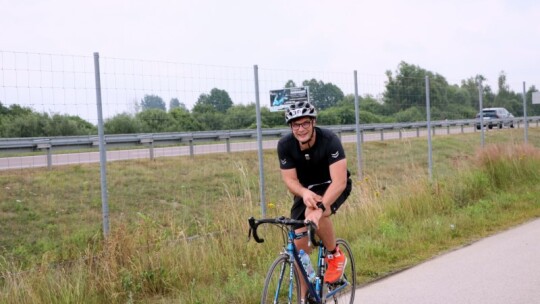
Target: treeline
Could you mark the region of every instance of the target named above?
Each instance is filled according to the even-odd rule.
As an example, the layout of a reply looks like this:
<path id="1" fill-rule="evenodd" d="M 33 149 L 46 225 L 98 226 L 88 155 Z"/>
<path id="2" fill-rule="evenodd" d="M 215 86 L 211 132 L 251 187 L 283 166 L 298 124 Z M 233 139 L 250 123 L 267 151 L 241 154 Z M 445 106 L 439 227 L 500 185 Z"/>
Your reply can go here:
<path id="1" fill-rule="evenodd" d="M 77 116 L 54 114 L 50 115 L 46 113 L 38 113 L 27 107 L 22 107 L 16 104 L 5 107 L 0 101 L 0 137 L 5 137 L 9 138 L 18 137 L 41 137 L 60 136 L 97 134 L 97 127 Z"/>
<path id="2" fill-rule="evenodd" d="M 463 80 L 458 84 L 450 85 L 443 76 L 401 61 L 395 72 L 386 71 L 387 79 L 384 93 L 377 97 L 366 95 L 360 97 L 360 123 L 403 122 L 426 121 L 425 75 L 430 77 L 431 116 L 433 120 L 474 118 L 479 108 L 478 82 L 487 80 L 482 74 Z M 243 129 L 256 127 L 255 104 L 235 105 L 226 90 L 215 88 L 208 93 L 201 94 L 191 111 L 176 98 L 170 99 L 168 109 L 164 100 L 156 95 L 147 95 L 139 102 L 136 114 L 123 113 L 105 120 L 105 134 L 147 133 Z M 37 113 L 28 108 L 13 105 L 5 108 L 0 102 L 0 137 L 28 137 L 97 134 L 97 127 L 75 116 Z M 318 124 L 325 125 L 355 124 L 354 95 L 345 95 L 337 85 L 314 79 L 297 84 L 290 79 L 283 87 L 309 86 L 311 98 L 319 110 Z M 505 107 L 516 116 L 523 116 L 523 103 L 522 94 L 511 91 L 507 83 L 505 73 L 501 72 L 498 79 L 497 95 L 488 84 L 482 88 L 483 107 Z M 283 112 L 272 112 L 266 107 L 261 107 L 262 128 L 285 127 Z M 528 106 L 528 115 L 540 115 L 540 106 Z M 531 94 L 537 89 L 533 86 L 526 92 L 529 105 L 531 104 Z"/>

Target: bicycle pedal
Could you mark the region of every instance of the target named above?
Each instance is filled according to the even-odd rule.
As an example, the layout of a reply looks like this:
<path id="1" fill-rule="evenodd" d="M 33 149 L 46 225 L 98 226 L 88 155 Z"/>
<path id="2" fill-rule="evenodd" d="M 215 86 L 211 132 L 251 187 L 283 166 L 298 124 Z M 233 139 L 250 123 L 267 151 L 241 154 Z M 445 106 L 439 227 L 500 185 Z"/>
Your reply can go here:
<path id="1" fill-rule="evenodd" d="M 326 283 L 326 286 L 327 284 L 329 290 L 332 290 L 342 286 L 342 285 L 346 284 L 346 282 L 343 278 L 333 283 Z"/>

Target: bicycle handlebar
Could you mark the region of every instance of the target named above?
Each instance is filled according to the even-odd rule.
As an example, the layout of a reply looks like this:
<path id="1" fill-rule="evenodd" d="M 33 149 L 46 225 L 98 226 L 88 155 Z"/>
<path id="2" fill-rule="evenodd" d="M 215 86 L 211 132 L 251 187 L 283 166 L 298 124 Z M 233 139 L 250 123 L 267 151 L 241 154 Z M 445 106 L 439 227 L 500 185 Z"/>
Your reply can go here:
<path id="1" fill-rule="evenodd" d="M 263 243 L 264 239 L 260 238 L 257 233 L 257 229 L 259 225 L 268 223 L 269 224 L 273 224 L 290 226 L 299 225 L 306 227 L 308 227 L 308 239 L 309 241 L 308 246 L 311 246 L 311 244 L 318 244 L 314 237 L 317 227 L 315 223 L 308 221 L 298 220 L 287 218 L 282 216 L 277 218 L 269 218 L 257 220 L 253 217 L 250 217 L 248 220 L 250 228 L 248 235 L 248 240 L 253 233 L 253 237 L 257 243 Z"/>

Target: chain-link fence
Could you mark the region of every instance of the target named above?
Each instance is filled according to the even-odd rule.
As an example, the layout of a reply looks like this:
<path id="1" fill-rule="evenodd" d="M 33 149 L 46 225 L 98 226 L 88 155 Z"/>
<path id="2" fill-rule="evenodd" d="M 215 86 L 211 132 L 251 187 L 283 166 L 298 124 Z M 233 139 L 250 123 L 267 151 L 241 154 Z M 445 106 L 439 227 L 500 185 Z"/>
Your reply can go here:
<path id="1" fill-rule="evenodd" d="M 351 171 L 360 179 L 375 179 L 381 192 L 399 179 L 442 175 L 471 154 L 470 145 L 459 145 L 464 141 L 476 142 L 476 147 L 492 143 L 519 143 L 527 141 L 526 110 L 532 127 L 537 127 L 539 110 L 531 106 L 533 87 L 514 93 L 503 79 L 497 94 L 491 88 L 479 86 L 482 79 L 466 79 L 457 84 L 414 66 L 401 65 L 397 71 L 383 75 L 367 75 L 353 71 L 304 71 L 249 67 L 216 66 L 102 57 L 98 60 L 103 126 L 106 140 L 98 137 L 98 107 L 96 101 L 96 57 L 8 52 L 0 51 L 0 138 L 1 185 L 0 204 L 3 210 L 1 234 L 11 233 L 11 237 L 3 240 L 2 250 L 16 256 L 18 250 L 41 250 L 67 241 L 84 242 L 103 229 L 98 223 L 110 217 L 113 226 L 132 221 L 147 220 L 150 213 L 161 212 L 164 226 L 169 222 L 189 222 L 187 231 L 178 232 L 189 236 L 200 232 L 197 223 L 209 221 L 208 214 L 228 196 L 238 196 L 250 203 L 261 201 L 263 207 L 269 202 L 278 202 L 288 198 L 279 178 L 275 149 L 278 138 L 288 131 L 282 113 L 270 111 L 270 90 L 304 86 L 309 87 L 312 101 L 319 109 L 318 126 L 333 128 L 345 142 Z M 491 128 L 477 129 L 479 109 L 503 106 L 515 116 L 510 120 L 501 120 Z M 26 235 L 31 229 L 23 227 L 12 233 L 18 222 L 41 226 L 42 235 Z M 107 175 L 99 164 L 99 147 L 107 148 Z M 379 165 L 383 162 L 394 162 L 394 169 L 380 172 Z M 456 134 L 447 141 L 438 142 L 427 139 Z M 226 160 L 227 167 L 200 165 Z M 230 158 L 228 152 L 239 152 L 243 158 Z M 260 151 L 259 146 L 267 151 L 258 155 L 242 151 Z M 35 247 L 22 246 L 22 242 L 38 242 Z M 364 142 L 377 141 L 376 145 L 360 145 L 359 138 Z M 81 230 L 70 231 L 76 222 Z M 258 138 L 263 145 L 255 145 Z M 259 126 L 261 134 L 255 132 Z"/>

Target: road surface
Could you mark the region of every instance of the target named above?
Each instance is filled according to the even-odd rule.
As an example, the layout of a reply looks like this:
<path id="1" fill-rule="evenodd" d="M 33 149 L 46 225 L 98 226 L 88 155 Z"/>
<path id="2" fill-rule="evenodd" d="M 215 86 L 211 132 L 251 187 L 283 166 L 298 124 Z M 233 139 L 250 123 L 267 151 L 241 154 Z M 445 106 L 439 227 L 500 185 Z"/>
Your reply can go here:
<path id="1" fill-rule="evenodd" d="M 0 170 L 5 170 L 29 168 L 47 167 L 49 163 L 45 151 L 42 155 L 32 156 L 10 157 L 2 157 L 0 153 Z M 87 163 L 98 163 L 100 159 L 99 152 L 87 152 L 63 154 L 54 154 L 54 148 L 50 161 L 51 166 L 80 164 Z M 414 131 L 416 130 L 408 130 L 384 131 L 376 132 L 368 132 L 364 134 L 363 141 L 379 141 L 404 138 L 423 137 L 427 136 L 426 130 Z M 133 159 L 150 159 L 150 150 L 147 148 L 145 149 L 115 150 L 111 151 L 107 151 L 107 161 L 113 161 Z M 154 157 L 185 156 L 189 156 L 191 151 L 189 146 L 178 146 L 174 147 L 154 147 Z M 213 153 L 227 153 L 227 146 L 224 142 L 214 144 L 193 145 L 193 154 L 197 155 Z M 250 142 L 239 142 L 230 144 L 230 152 L 250 151 L 257 150 L 258 146 L 256 141 Z M 438 134 L 450 134 L 469 133 L 474 131 L 472 127 L 466 127 L 462 130 L 459 128 L 451 128 L 443 130 L 438 130 Z M 275 149 L 277 145 L 277 140 L 263 140 L 263 149 Z M 342 135 L 342 142 L 356 142 L 356 135 Z"/>
<path id="2" fill-rule="evenodd" d="M 466 304 L 540 304 L 540 218 L 520 226 L 481 240 L 458 250 L 445 254 L 412 268 L 358 289 L 355 296 L 355 303 L 362 304 Z"/>

